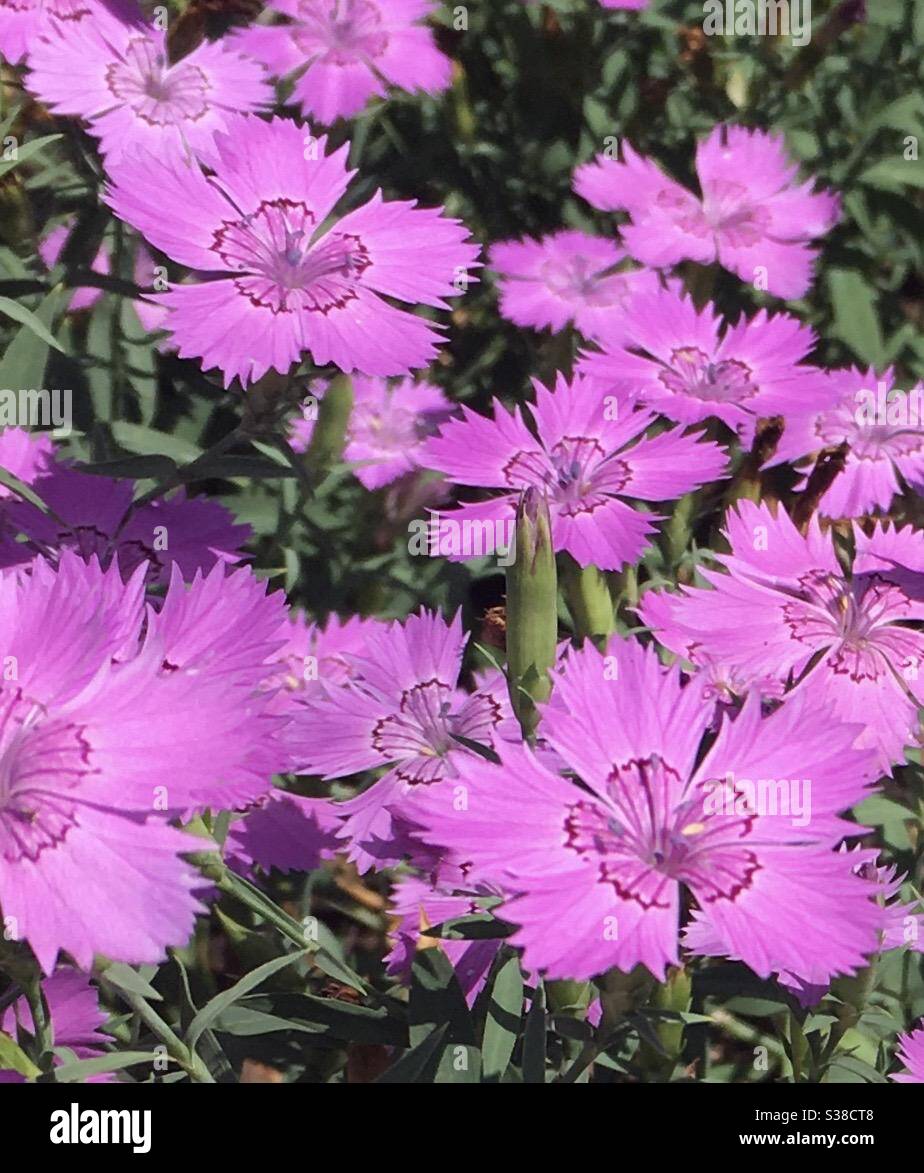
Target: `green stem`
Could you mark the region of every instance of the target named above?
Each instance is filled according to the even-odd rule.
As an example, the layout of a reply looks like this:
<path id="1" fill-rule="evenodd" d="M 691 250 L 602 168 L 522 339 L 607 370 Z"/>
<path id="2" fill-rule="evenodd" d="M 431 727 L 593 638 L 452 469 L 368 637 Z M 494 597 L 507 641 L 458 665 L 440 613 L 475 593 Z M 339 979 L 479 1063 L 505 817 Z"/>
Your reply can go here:
<path id="1" fill-rule="evenodd" d="M 238 882 L 239 879 L 225 870 L 216 881 L 218 888 L 225 894 L 232 896 L 301 949 L 316 947 L 316 943 L 307 940 L 302 925 L 245 883 Z"/>
<path id="2" fill-rule="evenodd" d="M 320 402 L 317 419 L 305 458 L 308 474 L 314 484 L 318 484 L 330 470 L 342 457 L 354 401 L 353 385 L 350 376 L 341 374 L 331 381 Z"/>
<path id="3" fill-rule="evenodd" d="M 765 1047 L 768 1053 L 781 1060 L 785 1060 L 785 1050 L 779 1040 L 742 1021 L 729 1012 L 722 1009 L 716 1009 L 710 1015 L 712 1023 L 725 1034 L 736 1040 Z"/>
<path id="4" fill-rule="evenodd" d="M 618 598 L 621 604 L 630 609 L 634 608 L 638 605 L 640 597 L 638 578 L 638 570 L 636 566 L 629 566 L 620 573 L 617 579 Z"/>
<path id="5" fill-rule="evenodd" d="M 788 1030 L 790 1061 L 792 1069 L 792 1083 L 806 1082 L 807 1077 L 806 1063 L 811 1068 L 811 1052 L 800 1022 L 794 1012 L 790 1010 L 788 1016 Z"/>
<path id="6" fill-rule="evenodd" d="M 30 977 L 22 982 L 23 991 L 32 1017 L 37 1054 L 37 1063 L 45 1073 L 50 1071 L 53 1065 L 53 1036 L 47 1004 L 42 989 L 41 974 L 37 970 Z"/>
<path id="7" fill-rule="evenodd" d="M 112 378 L 111 383 L 110 422 L 121 417 L 121 400 L 124 392 L 125 378 L 125 359 L 122 335 L 121 304 L 113 309 L 110 321 L 110 347 L 112 359 Z M 124 259 L 124 235 L 122 223 L 114 218 L 111 269 L 116 278 L 121 278 Z"/>
<path id="8" fill-rule="evenodd" d="M 589 982 L 558 980 L 546 982 L 546 994 L 549 1010 L 554 1014 L 580 1022 L 585 1021 L 592 994 L 592 988 Z M 573 1069 L 575 1064 L 581 1057 L 584 1044 L 574 1039 L 566 1038 L 562 1040 L 564 1053 L 569 1063 L 569 1069 Z M 574 1082 L 586 1082 L 589 1078 L 589 1067 L 577 1073 Z"/>
<path id="9" fill-rule="evenodd" d="M 856 976 L 839 979 L 832 987 L 832 991 L 840 1000 L 837 1015 L 837 1020 L 832 1029 L 820 1063 L 821 1068 L 826 1067 L 836 1053 L 843 1045 L 848 1032 L 858 1024 L 875 985 L 878 969 L 878 955 L 870 960 L 870 964 Z"/>
<path id="10" fill-rule="evenodd" d="M 582 568 L 568 553 L 560 556 L 561 574 L 565 597 L 573 621 L 575 634 L 582 639 L 588 638 L 602 646 L 616 628 L 615 612 L 607 578 L 598 568 L 592 565 Z"/>
<path id="11" fill-rule="evenodd" d="M 243 438 L 242 429 L 237 426 L 194 460 L 183 466 L 131 503 L 120 523 L 112 540 L 115 541 L 134 511 L 141 506 L 159 498 L 184 484 L 196 479 L 198 472 L 217 456 L 223 454 Z"/>
<path id="12" fill-rule="evenodd" d="M 276 438 L 276 443 L 282 453 L 295 473 L 301 489 L 303 500 L 307 501 L 314 493 L 316 486 L 316 482 L 309 472 L 304 458 L 294 450 L 287 437 L 281 435 Z"/>
<path id="13" fill-rule="evenodd" d="M 457 61 L 454 65 L 454 77 L 452 89 L 453 106 L 457 130 L 462 141 L 472 147 L 477 141 L 477 123 L 470 96 L 467 78 L 464 69 Z"/>
<path id="14" fill-rule="evenodd" d="M 11 978 L 22 991 L 28 1005 L 33 1025 L 33 1035 L 36 1046 L 35 1063 L 44 1072 L 50 1071 L 53 1063 L 53 1034 L 47 1006 L 42 989 L 42 971 L 30 948 L 23 943 L 5 940 L 0 936 L 0 969 Z"/>
<path id="15" fill-rule="evenodd" d="M 192 1081 L 203 1083 L 215 1083 L 215 1080 L 201 1058 L 183 1042 L 170 1026 L 157 1013 L 144 998 L 119 986 L 117 991 L 118 995 L 162 1043 L 171 1057 L 189 1076 Z"/>
<path id="16" fill-rule="evenodd" d="M 675 570 L 681 562 L 691 539 L 698 498 L 694 491 L 684 495 L 676 504 L 664 529 L 662 539 L 666 562 L 670 570 Z"/>

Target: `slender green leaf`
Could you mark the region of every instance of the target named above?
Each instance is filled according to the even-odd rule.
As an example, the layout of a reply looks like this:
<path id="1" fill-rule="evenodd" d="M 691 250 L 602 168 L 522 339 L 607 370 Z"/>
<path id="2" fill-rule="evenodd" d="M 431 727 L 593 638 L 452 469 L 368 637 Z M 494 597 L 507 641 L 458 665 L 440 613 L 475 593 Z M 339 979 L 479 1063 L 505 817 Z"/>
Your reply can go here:
<path id="1" fill-rule="evenodd" d="M 137 995 L 151 1001 L 162 1001 L 162 997 L 158 992 L 143 976 L 130 966 L 120 962 L 109 964 L 101 973 L 100 977 L 115 987 Z"/>
<path id="2" fill-rule="evenodd" d="M 544 987 L 540 981 L 534 991 L 530 1008 L 527 1015 L 522 1044 L 522 1070 L 524 1083 L 545 1083 L 546 1059 L 546 1020 Z"/>
<path id="3" fill-rule="evenodd" d="M 33 505 L 46 515 L 50 515 L 52 511 L 37 492 L 14 474 L 0 465 L 0 484 L 11 490 L 17 496 Z"/>
<path id="4" fill-rule="evenodd" d="M 55 1081 L 59 1083 L 84 1082 L 92 1076 L 114 1072 L 136 1065 L 163 1062 L 164 1056 L 161 1051 L 130 1051 L 114 1051 L 96 1058 L 70 1061 L 57 1066 L 54 1070 Z"/>
<path id="5" fill-rule="evenodd" d="M 413 1048 L 405 1053 L 397 1062 L 377 1079 L 375 1083 L 401 1083 L 432 1082 L 438 1069 L 439 1063 L 438 1057 L 449 1028 L 449 1024 L 445 1023 L 435 1029 Z"/>
<path id="6" fill-rule="evenodd" d="M 6 297 L 0 297 L 0 312 L 17 322 L 27 327 L 40 339 L 48 345 L 63 353 L 64 349 L 37 315 L 18 302 Z"/>
<path id="7" fill-rule="evenodd" d="M 834 332 L 863 361 L 873 366 L 880 366 L 883 358 L 884 344 L 878 318 L 875 295 L 862 276 L 856 271 L 834 269 L 827 274 L 835 313 Z"/>
<path id="8" fill-rule="evenodd" d="M 13 339 L 0 362 L 0 389 L 36 389 L 45 386 L 45 373 L 50 347 L 49 342 L 29 324 L 23 324 Z M 32 315 L 44 328 L 44 333 L 49 335 L 55 318 L 68 294 L 63 288 L 57 287 L 49 292 Z"/>
<path id="9" fill-rule="evenodd" d="M 276 973 L 309 955 L 309 950 L 303 950 L 276 958 L 260 966 L 243 977 L 231 987 L 215 996 L 195 1015 L 187 1031 L 185 1041 L 190 1049 L 194 1048 L 202 1032 L 216 1021 L 220 1015 L 242 997 L 261 984 Z"/>
<path id="10" fill-rule="evenodd" d="M 9 1034 L 0 1030 L 0 1070 L 12 1070 L 31 1080 L 42 1074 L 40 1070 Z"/>
<path id="11" fill-rule="evenodd" d="M 32 158 L 36 157 L 47 145 L 62 138 L 61 134 L 52 134 L 29 141 L 17 148 L 15 158 L 0 160 L 0 177 Z"/>
<path id="12" fill-rule="evenodd" d="M 497 972 L 492 985 L 483 1035 L 482 1050 L 483 1079 L 488 1082 L 500 1081 L 506 1071 L 513 1053 L 522 1020 L 524 1000 L 524 989 L 519 957 L 513 956 L 506 961 Z"/>

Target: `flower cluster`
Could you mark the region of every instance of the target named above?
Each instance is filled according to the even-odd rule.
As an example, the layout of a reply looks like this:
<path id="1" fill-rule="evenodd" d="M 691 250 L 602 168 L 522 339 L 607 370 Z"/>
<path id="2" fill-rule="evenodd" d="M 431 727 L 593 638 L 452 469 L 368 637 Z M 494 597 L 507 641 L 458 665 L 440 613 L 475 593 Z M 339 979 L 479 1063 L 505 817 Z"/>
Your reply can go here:
<path id="1" fill-rule="evenodd" d="M 568 211 L 555 223 L 489 225 L 418 181 L 409 196 L 366 147 L 386 104 L 419 103 L 433 118 L 447 89 L 460 125 L 488 114 L 466 106 L 464 70 L 430 0 L 275 0 L 254 23 L 183 40 L 127 0 L 13 0 L 0 10 L 0 50 L 78 158 L 79 180 L 30 236 L 35 252 L 16 279 L 62 300 L 50 327 L 45 303 L 14 318 L 54 356 L 107 417 L 84 412 L 69 446 L 10 421 L 0 431 L 0 1037 L 16 1064 L 0 1080 L 53 1077 L 66 1048 L 79 1060 L 106 1059 L 114 1036 L 89 975 L 116 989 L 126 966 L 155 965 L 190 942 L 202 917 L 246 960 L 265 949 L 264 921 L 298 950 L 273 959 L 307 988 L 322 973 L 361 999 L 363 985 L 318 909 L 346 919 L 342 938 L 375 974 L 377 1003 L 351 1015 L 376 1043 L 420 1042 L 420 952 L 436 947 L 457 1014 L 519 1017 L 528 983 L 532 1049 L 563 982 L 583 984 L 564 1014 L 592 1062 L 635 1078 L 668 1011 L 680 1033 L 729 972 L 770 992 L 791 1018 L 784 1051 L 796 1080 L 798 1032 L 829 1031 L 805 1046 L 817 1075 L 847 1051 L 882 956 L 924 953 L 915 873 L 924 692 L 923 388 L 902 391 L 894 337 L 867 369 L 832 364 L 821 317 L 804 310 L 823 240 L 841 217 L 841 197 L 801 174 L 779 133 L 720 123 L 687 149 L 698 190 L 680 184 L 626 139 L 567 172 Z M 534 358 L 532 381 L 485 384 L 481 353 L 464 365 L 454 342 L 490 316 Z M 273 967 L 220 994 L 207 1034 L 279 1030 L 274 996 L 224 1017 Z M 924 1031 L 891 1032 L 892 1079 L 924 1083 Z M 431 545 L 425 563 L 404 539 L 403 525 L 506 539 Z M 132 443 L 143 422 L 160 439 L 182 420 L 191 459 Z M 303 1002 L 328 1016 L 298 1029 L 351 1043 L 321 987 Z M 149 401 L 125 395 L 139 352 L 147 363 Z M 516 9 L 519 23 L 558 37 L 558 16 Z M 195 1079 L 202 1031 L 170 1056 Z M 113 344 L 104 384 L 92 362 L 102 335 Z M 91 187 L 100 232 L 73 206 Z M 512 964 L 506 1003 L 485 997 Z M 600 0 L 602 9 L 642 10 L 646 0 Z M 419 1062 L 447 1062 L 442 1033 Z M 134 973 L 132 996 L 150 996 L 147 978 Z"/>

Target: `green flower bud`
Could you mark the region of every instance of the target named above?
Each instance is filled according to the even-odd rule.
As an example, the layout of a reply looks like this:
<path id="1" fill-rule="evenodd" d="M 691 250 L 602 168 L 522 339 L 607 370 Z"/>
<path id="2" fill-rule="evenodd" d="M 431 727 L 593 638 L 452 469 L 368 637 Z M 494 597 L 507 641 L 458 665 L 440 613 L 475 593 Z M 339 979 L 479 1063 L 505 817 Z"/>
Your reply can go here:
<path id="1" fill-rule="evenodd" d="M 547 499 L 533 487 L 522 494 L 516 514 L 515 541 L 515 556 L 507 571 L 507 606 L 506 629 L 508 677 L 512 706 L 526 738 L 533 737 L 539 719 L 535 703 L 547 700 L 552 688 L 550 673 L 555 661 L 558 633 L 557 610 L 557 576 Z"/>

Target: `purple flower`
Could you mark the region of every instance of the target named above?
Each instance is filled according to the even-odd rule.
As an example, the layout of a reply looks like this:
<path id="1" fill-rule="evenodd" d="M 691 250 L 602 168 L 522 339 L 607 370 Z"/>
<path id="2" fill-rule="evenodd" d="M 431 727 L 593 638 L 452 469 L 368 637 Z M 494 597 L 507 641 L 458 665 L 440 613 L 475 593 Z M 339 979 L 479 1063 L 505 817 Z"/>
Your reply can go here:
<path id="1" fill-rule="evenodd" d="M 163 672 L 204 678 L 221 677 L 249 691 L 260 688 L 261 702 L 270 700 L 277 685 L 281 659 L 291 629 L 283 591 L 267 594 L 266 585 L 245 569 L 228 573 L 219 565 L 206 575 L 196 574 L 188 589 L 184 589 L 179 570 L 174 566 L 167 592 L 158 610 L 150 609 L 146 626 L 148 639 L 160 648 Z"/>
<path id="2" fill-rule="evenodd" d="M 747 677 L 727 665 L 717 663 L 705 655 L 690 679 L 691 686 L 701 688 L 704 700 L 715 702 L 718 712 L 727 706 L 734 707 L 752 691 L 764 701 L 780 700 L 785 692 L 783 684 L 776 677 L 764 676 Z"/>
<path id="3" fill-rule="evenodd" d="M 73 225 L 73 221 L 57 226 L 45 235 L 39 245 L 39 254 L 46 267 L 51 270 L 57 262 L 64 248 Z M 92 287 L 88 287 L 75 290 L 68 304 L 69 311 L 74 312 L 92 307 L 102 294 L 102 290 Z M 100 248 L 90 267 L 92 272 L 107 276 L 110 272 L 110 258 L 108 250 L 104 243 Z"/>
<path id="4" fill-rule="evenodd" d="M 648 437 L 643 434 L 654 419 L 652 412 L 618 408 L 613 397 L 603 395 L 599 384 L 579 378 L 570 383 L 560 374 L 554 392 L 536 383 L 535 417 L 537 436 L 532 434 L 519 407 L 509 412 L 497 401 L 493 420 L 462 407 L 463 419 L 450 421 L 424 446 L 422 458 L 427 467 L 443 472 L 457 484 L 504 489 L 503 495 L 445 512 L 442 523 L 512 523 L 519 495 L 530 486 L 548 495 L 555 549 L 568 551 L 582 566 L 593 564 L 605 570 L 616 570 L 638 559 L 659 515 L 639 512 L 625 500 L 669 501 L 723 474 L 727 455 L 718 445 L 685 435 L 680 427 Z"/>
<path id="5" fill-rule="evenodd" d="M 215 175 L 141 152 L 116 170 L 108 199 L 115 212 L 175 261 L 217 278 L 177 286 L 153 299 L 168 308 L 167 326 L 182 357 L 200 357 L 206 367 L 220 367 L 227 387 L 235 376 L 250 383 L 272 368 L 284 374 L 307 351 L 316 365 L 332 363 L 342 370 L 382 376 L 402 374 L 428 364 L 437 351 L 438 329 L 422 318 L 393 306 L 385 298 L 448 309 L 446 298 L 460 293 L 477 258 L 477 247 L 466 243 L 466 228 L 433 209 L 418 209 L 413 202 L 385 202 L 379 194 L 322 230 L 353 175 L 345 166 L 349 144 L 326 156 L 324 143 L 290 120 L 240 116 L 228 121 L 227 133 L 216 135 Z"/>
<path id="6" fill-rule="evenodd" d="M 916 952 L 924 952 L 924 940 L 921 935 L 922 916 L 920 901 L 916 899 L 909 903 L 902 901 L 899 895 L 903 879 L 892 865 L 876 866 L 876 850 L 857 848 L 849 852 L 854 872 L 871 886 L 871 894 L 882 908 L 882 922 L 880 926 L 880 951 L 909 948 Z M 683 944 L 694 953 L 704 956 L 730 956 L 710 924 L 708 909 L 696 911 L 684 934 Z M 804 1008 L 818 1005 L 829 991 L 829 984 L 808 982 L 785 970 L 776 975 L 781 984 L 791 990 Z M 842 844 L 841 851 L 847 850 Z"/>
<path id="7" fill-rule="evenodd" d="M 257 866 L 265 872 L 275 869 L 284 872 L 313 870 L 332 857 L 339 848 L 337 833 L 341 825 L 341 818 L 336 805 L 325 799 L 307 798 L 275 787 L 229 828 L 226 844 L 226 859 L 233 868 L 244 875 L 251 875 Z"/>
<path id="8" fill-rule="evenodd" d="M 418 469 L 423 441 L 437 430 L 455 409 L 440 388 L 429 382 L 403 379 L 392 385 L 383 379 L 358 376 L 353 379 L 354 403 L 348 427 L 344 461 L 358 465 L 355 470 L 357 478 L 369 490 L 379 489 Z M 306 452 L 313 434 L 316 409 L 313 404 L 307 413 L 296 419 L 292 431 L 292 446 L 297 451 Z"/>
<path id="9" fill-rule="evenodd" d="M 91 1059 L 101 1056 L 111 1040 L 99 1031 L 108 1016 L 100 1009 L 96 990 L 86 976 L 67 966 L 61 966 L 53 971 L 42 986 L 52 1030 L 54 1047 L 70 1049 L 78 1059 Z M 34 1034 L 35 1028 L 27 1000 L 21 997 L 0 1014 L 0 1029 L 15 1040 L 20 1026 L 30 1034 Z M 0 1070 L 0 1082 L 20 1082 L 25 1080 L 13 1072 Z M 87 1077 L 89 1082 L 110 1082 L 113 1077 L 110 1073 Z M 56 1056 L 54 1063 L 58 1066 L 64 1061 Z"/>
<path id="10" fill-rule="evenodd" d="M 586 338 L 594 338 L 609 327 L 610 335 L 637 292 L 660 289 L 659 276 L 648 270 L 612 271 L 626 259 L 626 253 L 616 242 L 570 230 L 563 230 L 542 238 L 498 243 L 491 247 L 489 262 L 499 275 L 500 313 L 518 326 L 561 331 L 571 321 Z"/>
<path id="11" fill-rule="evenodd" d="M 231 43 L 264 64 L 276 78 L 296 74 L 292 99 L 301 105 L 303 115 L 326 125 L 358 114 L 372 97 L 386 98 L 388 87 L 434 94 L 450 86 L 452 62 L 437 48 L 432 32 L 421 22 L 436 9 L 431 0 L 272 0 L 269 8 L 290 18 L 286 23 L 248 28 L 232 36 Z"/>
<path id="12" fill-rule="evenodd" d="M 894 371 L 888 370 L 880 377 L 871 369 L 866 372 L 854 368 L 829 372 L 833 401 L 827 408 L 787 419 L 787 426 L 770 464 L 793 461 L 825 448 L 849 444 L 844 468 L 820 500 L 819 511 L 823 517 L 855 519 L 876 511 L 887 511 L 901 488 L 899 478 L 920 493 L 924 488 L 924 420 L 919 412 L 924 401 L 924 387 L 919 386 L 907 395 L 896 389 Z"/>
<path id="13" fill-rule="evenodd" d="M 32 557 L 36 549 L 46 552 L 73 548 L 85 558 L 96 557 L 105 567 L 115 557 L 126 579 L 140 564 L 146 564 L 149 583 L 168 581 L 172 564 L 177 566 L 186 580 L 219 564 L 240 562 L 242 547 L 251 534 L 249 526 L 235 524 L 232 516 L 220 503 L 204 498 L 186 498 L 185 489 L 132 510 L 133 483 L 83 473 L 55 460 L 43 441 L 30 437 L 38 455 L 28 481 L 53 512 L 53 516 L 22 500 L 9 501 L 1 513 L 9 537 L 22 532 L 30 544 L 8 542 L 0 553 L 0 565 L 20 564 Z"/>
<path id="14" fill-rule="evenodd" d="M 60 30 L 65 33 L 73 32 L 79 24 L 89 24 L 114 15 L 126 21 L 142 22 L 142 13 L 133 0 L 4 0 L 0 13 L 0 52 L 10 65 L 20 64 L 36 46 L 43 43 L 44 37 Z"/>
<path id="15" fill-rule="evenodd" d="M 387 772 L 369 789 L 338 807 L 347 818 L 343 836 L 350 839 L 350 857 L 366 869 L 401 858 L 402 851 L 394 852 L 395 818 L 412 821 L 418 792 L 455 775 L 460 760 L 476 755 L 464 745 L 465 739 L 490 748 L 512 723 L 509 707 L 495 688 L 466 693 L 457 688 L 465 640 L 458 615 L 450 625 L 440 616 L 426 612 L 369 632 L 362 652 L 348 657 L 354 670 L 351 680 L 322 699 L 310 696 L 288 732 L 293 755 L 300 760 L 295 772 L 333 779 L 388 766 Z"/>
<path id="16" fill-rule="evenodd" d="M 813 332 L 789 315 L 768 316 L 765 311 L 730 326 L 709 305 L 699 312 L 691 300 L 671 290 L 639 295 L 622 320 L 616 322 L 612 336 L 604 329 L 595 340 L 601 350 L 584 352 L 577 369 L 627 400 L 635 400 L 679 423 L 693 424 L 717 417 L 750 445 L 758 418 L 816 411 L 831 404 L 832 390 L 821 371 L 800 363 L 816 344 Z"/>
<path id="17" fill-rule="evenodd" d="M 142 622 L 140 581 L 125 586 L 115 570 L 104 573 L 67 554 L 57 574 L 39 560 L 28 576 L 0 578 L 4 630 L 0 633 L 7 669 L 0 699 L 0 741 L 4 775 L 0 788 L 0 901 L 15 938 L 28 941 L 46 973 L 52 970 L 59 948 L 68 952 L 81 967 L 89 967 L 95 952 L 134 962 L 160 960 L 165 945 L 187 940 L 197 906 L 192 894 L 199 877 L 179 858 L 194 842 L 180 832 L 148 818 L 160 783 L 183 785 L 207 746 L 215 750 L 205 710 L 195 719 L 198 702 L 187 687 L 183 699 L 175 686 L 154 690 L 160 664 L 148 656 L 122 668 L 113 663 Z M 181 717 L 177 704 L 190 706 Z"/>
<path id="18" fill-rule="evenodd" d="M 49 271 L 58 262 L 74 225 L 74 220 L 56 226 L 44 236 L 39 245 L 39 255 Z M 157 273 L 154 258 L 141 240 L 136 242 L 133 270 L 133 278 L 136 285 L 146 292 L 152 292 Z M 140 298 L 132 299 L 132 305 L 144 330 L 154 332 L 162 329 L 166 311 L 162 307 Z M 103 290 L 92 286 L 76 289 L 68 305 L 68 310 L 74 312 L 93 307 L 102 295 Z M 111 271 L 111 259 L 108 244 L 104 241 L 91 265 L 91 271 L 107 277 Z"/>
<path id="19" fill-rule="evenodd" d="M 133 267 L 133 282 L 148 296 L 157 289 L 157 281 L 163 278 L 163 269 L 156 265 L 154 258 L 143 242 L 138 240 L 135 246 L 135 255 Z M 132 303 L 143 329 L 150 333 L 162 331 L 165 327 L 166 311 L 163 307 L 148 300 L 136 299 Z M 162 340 L 156 344 L 158 350 L 168 350 L 169 346 Z"/>
<path id="20" fill-rule="evenodd" d="M 728 513 L 725 533 L 732 553 L 715 555 L 726 571 L 699 570 L 712 589 L 682 586 L 676 594 L 646 594 L 638 613 L 664 643 L 674 649 L 685 646 L 692 660 L 703 655 L 748 677 L 777 677 L 798 693 L 810 692 L 834 717 L 862 728 L 857 745 L 875 748 L 881 767 L 887 771 L 916 736 L 918 704 L 924 703 L 921 669 L 924 664 L 924 635 L 906 625 L 924 618 L 924 604 L 914 583 L 924 571 L 924 538 L 917 530 L 877 527 L 870 536 L 855 528 L 856 555 L 850 573 L 841 568 L 831 536 L 814 519 L 804 537 L 784 511 L 742 500 Z"/>
<path id="21" fill-rule="evenodd" d="M 33 433 L 24 428 L 8 427 L 0 431 L 0 465 L 29 486 L 33 484 L 38 477 L 46 472 L 53 460 L 55 449 L 52 437 L 46 433 Z M 0 501 L 15 499 L 15 494 L 5 486 L 0 485 Z"/>
<path id="22" fill-rule="evenodd" d="M 893 1081 L 907 1083 L 924 1083 L 924 1030 L 920 1027 L 909 1033 L 900 1035 L 898 1039 L 899 1046 L 897 1057 L 905 1066 L 908 1070 L 889 1076 Z"/>
<path id="23" fill-rule="evenodd" d="M 286 640 L 278 655 L 278 670 L 271 683 L 283 696 L 283 708 L 287 712 L 303 703 L 308 697 L 323 697 L 337 688 L 348 683 L 356 674 L 352 656 L 361 654 L 370 635 L 385 624 L 379 620 L 354 616 L 344 621 L 333 614 L 323 626 L 308 622 L 302 613 L 292 613 L 286 628 Z"/>
<path id="24" fill-rule="evenodd" d="M 512 895 L 499 914 L 520 927 L 512 942 L 525 947 L 524 965 L 553 977 L 587 979 L 614 966 L 626 971 L 641 963 L 662 980 L 667 966 L 678 963 L 678 932 L 684 891 L 705 909 L 726 950 L 764 977 L 784 967 L 812 982 L 855 971 L 877 947 L 881 915 L 868 884 L 855 875 L 849 857 L 832 847 L 851 825 L 837 815 L 861 799 L 876 770 L 872 754 L 852 748 L 857 729 L 839 725 L 803 698 L 788 702 L 774 715 L 762 718 L 758 701 L 749 701 L 735 720 L 725 720 L 708 750 L 703 745 L 712 718 L 698 691 L 684 686 L 678 668 L 664 670 L 652 650 L 614 636 L 604 654 L 589 643 L 568 658 L 543 717 L 542 730 L 581 784 L 547 770 L 528 748 L 499 745 L 500 767 L 475 758 L 462 760 L 453 786 L 432 788 L 421 799 L 415 816 L 427 840 L 472 861 L 472 879 L 492 875 Z M 806 821 L 762 800 L 753 779 L 808 779 L 812 807 Z"/>
<path id="25" fill-rule="evenodd" d="M 785 299 L 802 297 L 810 288 L 815 252 L 807 242 L 828 232 L 839 216 L 839 201 L 833 194 L 812 192 L 812 182 L 797 183 L 797 167 L 789 160 L 782 137 L 755 130 L 719 125 L 698 146 L 695 160 L 702 198 L 665 176 L 653 162 L 637 154 L 627 142 L 622 144 L 623 162 L 602 156 L 576 170 L 575 191 L 601 211 L 628 211 L 632 222 L 620 229 L 629 253 L 644 264 L 661 269 L 687 259 L 706 264 L 717 262 L 744 280 Z"/>
<path id="26" fill-rule="evenodd" d="M 273 92 L 260 65 L 227 47 L 227 42 L 204 42 L 173 64 L 168 61 L 165 30 L 115 18 L 103 9 L 95 13 L 92 19 L 66 25 L 55 23 L 30 48 L 27 84 L 31 92 L 55 112 L 84 119 L 110 165 L 141 148 L 167 158 L 197 155 L 212 160 L 214 132 L 227 129 L 235 113 L 261 109 L 272 104 Z"/>
<path id="27" fill-rule="evenodd" d="M 271 774 L 284 767 L 285 755 L 278 738 L 279 724 L 259 686 L 272 671 L 283 606 L 245 571 L 226 577 L 221 566 L 187 588 L 175 571 L 160 613 L 145 607 L 141 572 L 125 584 L 116 566 L 106 570 L 64 551 L 57 570 L 38 558 L 26 573 L 0 575 L 0 647 L 3 653 L 3 683 L 0 695 L 0 904 L 15 939 L 27 941 L 47 973 L 62 949 L 85 969 L 97 953 L 132 963 L 160 961 L 166 945 L 184 944 L 191 930 L 202 880 L 182 859 L 198 842 L 165 823 L 168 818 L 206 808 L 221 810 L 253 803 L 269 790 Z"/>
<path id="28" fill-rule="evenodd" d="M 463 867 L 443 863 L 428 876 L 404 875 L 396 881 L 391 900 L 392 912 L 399 920 L 393 932 L 394 944 L 386 959 L 388 972 L 403 979 L 408 979 L 415 956 L 428 929 L 452 919 L 481 914 L 485 911 L 478 901 L 486 897 L 495 898 L 501 894 L 496 885 L 470 882 Z M 501 939 L 467 940 L 439 939 L 439 946 L 453 965 L 461 988 L 470 1007 L 484 987 L 501 943 Z"/>
<path id="29" fill-rule="evenodd" d="M 299 772 L 303 757 L 303 736 L 300 725 L 307 719 L 306 708 L 311 702 L 329 699 L 360 674 L 354 658 L 362 654 L 371 635 L 388 626 L 381 620 L 354 616 L 342 622 L 336 615 L 329 617 L 324 626 L 307 622 L 303 614 L 291 611 L 276 634 L 282 636 L 281 646 L 272 655 L 272 672 L 259 685 L 267 694 L 269 710 L 284 720 L 287 727 L 281 738 L 287 757 L 286 772 Z"/>
<path id="30" fill-rule="evenodd" d="M 701 691 L 704 702 L 714 704 L 719 714 L 727 707 L 735 708 L 752 690 L 763 700 L 780 700 L 785 694 L 785 686 L 776 674 L 753 671 L 743 671 L 738 667 L 711 656 L 699 645 L 691 642 L 688 636 L 675 628 L 672 622 L 674 596 L 660 590 L 648 590 L 644 596 L 644 618 L 647 625 L 658 632 L 659 642 L 677 657 L 690 663 L 694 670 L 690 675 L 689 686 Z"/>

